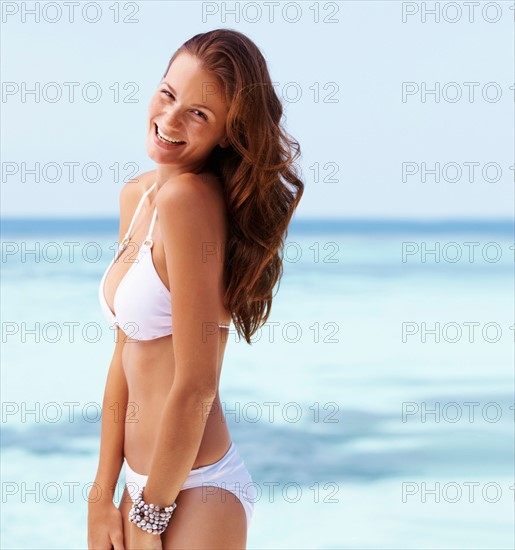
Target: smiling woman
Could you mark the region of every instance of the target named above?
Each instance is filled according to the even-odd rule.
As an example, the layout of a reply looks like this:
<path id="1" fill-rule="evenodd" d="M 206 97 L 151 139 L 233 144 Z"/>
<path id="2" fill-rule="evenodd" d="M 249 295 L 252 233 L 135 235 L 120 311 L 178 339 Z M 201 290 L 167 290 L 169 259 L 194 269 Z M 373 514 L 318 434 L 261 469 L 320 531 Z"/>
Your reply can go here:
<path id="1" fill-rule="evenodd" d="M 107 320 L 116 331 L 117 341 L 108 373 L 103 405 L 100 457 L 94 488 L 102 491 L 88 505 L 88 548 L 245 548 L 257 492 L 251 476 L 231 437 L 222 410 L 218 386 L 231 322 L 248 343 L 270 314 L 273 290 L 282 273 L 281 254 L 288 226 L 305 187 L 293 169 L 301 148 L 281 128 L 282 106 L 274 91 L 264 58 L 254 43 L 241 33 L 227 29 L 219 29 L 193 36 L 177 50 L 149 103 L 146 148 L 156 168 L 123 185 L 120 196 L 119 251 L 99 282 L 99 302 Z M 112 501 L 122 465 L 125 469 L 126 486 L 118 509 Z M 117 422 L 108 412 L 121 404 L 127 422 Z"/>
<path id="2" fill-rule="evenodd" d="M 149 123 L 147 149 L 149 155 L 157 164 L 165 164 L 170 167 L 162 175 L 166 177 L 185 172 L 202 173 L 204 164 L 216 146 L 225 148 L 229 145 L 225 129 L 229 107 L 222 93 L 223 87 L 221 79 L 203 67 L 199 58 L 186 50 L 180 50 L 172 60 L 149 105 Z M 174 151 L 181 154 L 177 157 L 178 164 L 170 162 L 169 152 Z"/>

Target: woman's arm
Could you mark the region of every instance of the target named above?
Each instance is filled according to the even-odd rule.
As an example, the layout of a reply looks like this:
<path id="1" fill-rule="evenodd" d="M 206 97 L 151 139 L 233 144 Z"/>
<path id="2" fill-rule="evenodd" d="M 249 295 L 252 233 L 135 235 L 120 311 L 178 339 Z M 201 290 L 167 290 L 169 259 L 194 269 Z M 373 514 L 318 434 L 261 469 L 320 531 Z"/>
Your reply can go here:
<path id="1" fill-rule="evenodd" d="M 123 462 L 123 453 L 125 422 L 125 417 L 128 399 L 127 383 L 121 359 L 121 354 L 125 337 L 122 332 L 117 329 L 117 342 L 108 373 L 102 406 L 101 437 L 99 463 L 95 480 L 95 484 L 92 490 L 90 503 L 107 501 L 112 502 Z"/>
<path id="2" fill-rule="evenodd" d="M 123 522 L 120 511 L 116 507 L 113 501 L 114 494 L 119 475 L 121 464 L 120 460 L 123 455 L 123 436 L 124 417 L 120 409 L 125 407 L 127 395 L 125 378 L 121 366 L 121 343 L 118 342 L 109 370 L 106 385 L 103 404 L 101 446 L 99 465 L 94 484 L 90 491 L 88 502 L 88 549 L 124 548 Z M 116 418 L 111 408 L 113 403 L 118 410 Z"/>
<path id="3" fill-rule="evenodd" d="M 214 203 L 214 190 L 209 188 L 209 182 L 195 174 L 186 173 L 166 182 L 159 191 L 156 200 L 166 258 L 172 305 L 175 370 L 173 383 L 163 411 L 144 496 L 146 502 L 166 506 L 174 502 L 191 470 L 199 449 L 209 412 L 216 396 L 217 386 L 217 365 L 219 342 L 218 324 L 223 310 L 223 263 L 221 211 Z"/>

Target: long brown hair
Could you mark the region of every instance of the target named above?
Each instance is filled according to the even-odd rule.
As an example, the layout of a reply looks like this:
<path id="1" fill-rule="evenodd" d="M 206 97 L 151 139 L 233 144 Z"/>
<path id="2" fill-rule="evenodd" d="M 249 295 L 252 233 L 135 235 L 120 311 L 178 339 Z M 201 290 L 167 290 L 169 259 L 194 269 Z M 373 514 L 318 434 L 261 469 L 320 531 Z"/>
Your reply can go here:
<path id="1" fill-rule="evenodd" d="M 274 288 L 283 275 L 282 255 L 290 221 L 304 191 L 304 184 L 298 177 L 295 161 L 300 155 L 300 146 L 282 127 L 283 106 L 273 87 L 265 59 L 255 44 L 243 33 L 230 29 L 217 29 L 192 36 L 175 52 L 169 62 L 165 75 L 176 56 L 185 51 L 197 58 L 202 68 L 218 77 L 222 83 L 224 96 L 230 105 L 225 129 L 230 146 L 223 148 L 216 145 L 204 168 L 222 178 L 229 217 L 229 234 L 225 249 L 224 266 L 224 306 L 229 309 L 238 335 L 251 344 L 251 337 L 270 316 Z"/>

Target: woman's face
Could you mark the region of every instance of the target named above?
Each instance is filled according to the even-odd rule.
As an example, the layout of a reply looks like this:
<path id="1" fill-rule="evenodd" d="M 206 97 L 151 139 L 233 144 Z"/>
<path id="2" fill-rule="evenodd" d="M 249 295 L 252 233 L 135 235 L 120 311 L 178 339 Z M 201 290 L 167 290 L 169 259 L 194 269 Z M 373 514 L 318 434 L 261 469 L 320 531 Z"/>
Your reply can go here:
<path id="1" fill-rule="evenodd" d="M 215 76 L 201 69 L 195 57 L 183 51 L 174 61 L 152 97 L 148 109 L 147 151 L 151 159 L 160 164 L 173 164 L 187 171 L 194 171 L 202 166 L 217 144 L 223 147 L 227 145 L 225 128 L 228 106 L 223 99 L 221 81 Z M 169 142 L 170 140 L 181 141 L 178 145 Z"/>

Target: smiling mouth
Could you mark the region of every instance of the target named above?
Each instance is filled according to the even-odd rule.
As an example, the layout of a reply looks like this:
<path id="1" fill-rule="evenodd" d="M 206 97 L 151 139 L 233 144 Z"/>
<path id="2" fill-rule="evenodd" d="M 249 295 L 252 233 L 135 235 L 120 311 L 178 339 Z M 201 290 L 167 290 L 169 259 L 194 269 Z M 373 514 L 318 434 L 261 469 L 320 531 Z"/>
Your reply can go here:
<path id="1" fill-rule="evenodd" d="M 159 128 L 156 123 L 155 126 L 155 133 L 159 140 L 166 144 L 171 145 L 173 145 L 178 146 L 187 143 L 181 140 L 175 140 L 173 139 L 169 136 L 164 135 L 159 129 Z"/>

